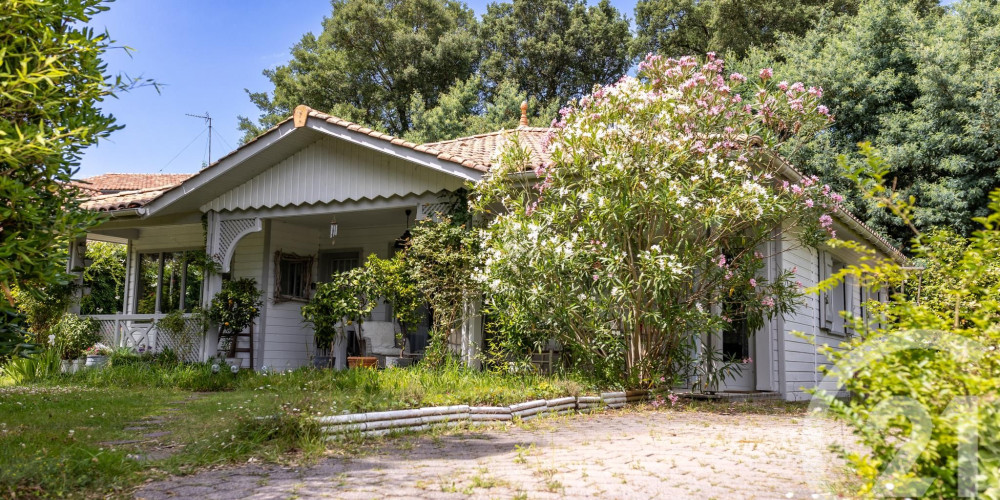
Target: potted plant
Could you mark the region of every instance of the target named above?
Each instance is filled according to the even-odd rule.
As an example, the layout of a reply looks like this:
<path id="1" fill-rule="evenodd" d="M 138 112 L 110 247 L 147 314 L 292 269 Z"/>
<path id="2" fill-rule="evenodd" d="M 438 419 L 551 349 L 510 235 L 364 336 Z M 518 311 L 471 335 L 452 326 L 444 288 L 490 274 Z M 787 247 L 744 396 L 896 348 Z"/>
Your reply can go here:
<path id="1" fill-rule="evenodd" d="M 84 350 L 84 354 L 86 355 L 85 367 L 97 368 L 103 366 L 107 363 L 108 357 L 111 353 L 111 349 L 102 343 L 97 343 Z"/>
<path id="2" fill-rule="evenodd" d="M 383 259 L 371 254 L 365 263 L 370 279 L 370 292 L 372 297 L 379 297 L 391 307 L 393 320 L 398 328 L 396 335 L 396 343 L 400 350 L 400 357 L 386 357 L 386 366 L 404 366 L 409 359 L 404 357 L 408 334 L 419 322 L 418 312 L 423 302 L 423 297 L 418 287 L 417 282 L 407 261 L 405 252 L 400 252 L 388 259 Z"/>
<path id="3" fill-rule="evenodd" d="M 236 347 L 235 336 L 251 326 L 260 313 L 262 291 L 256 287 L 256 281 L 252 278 L 240 278 L 242 279 L 228 281 L 224 283 L 221 290 L 213 297 L 208 312 L 208 318 L 218 326 L 220 339 L 226 348 L 226 357 L 234 360 Z"/>
<path id="4" fill-rule="evenodd" d="M 69 365 L 63 364 L 72 373 L 82 367 L 84 350 L 101 340 L 99 332 L 100 324 L 90 318 L 82 318 L 73 314 L 66 313 L 53 327 L 50 332 L 54 337 L 54 341 L 62 351 L 62 360 L 69 361 Z"/>
<path id="5" fill-rule="evenodd" d="M 366 289 L 367 278 L 364 268 L 356 268 L 348 272 L 333 275 L 329 281 L 318 285 L 315 293 L 308 303 L 301 308 L 303 321 L 312 324 L 314 328 L 315 342 L 317 349 L 327 351 L 339 340 L 346 336 L 345 328 L 357 322 L 360 331 L 361 319 L 371 311 L 372 305 L 368 298 L 369 294 Z M 322 356 L 317 356 L 315 364 L 331 365 L 332 359 L 321 360 Z"/>

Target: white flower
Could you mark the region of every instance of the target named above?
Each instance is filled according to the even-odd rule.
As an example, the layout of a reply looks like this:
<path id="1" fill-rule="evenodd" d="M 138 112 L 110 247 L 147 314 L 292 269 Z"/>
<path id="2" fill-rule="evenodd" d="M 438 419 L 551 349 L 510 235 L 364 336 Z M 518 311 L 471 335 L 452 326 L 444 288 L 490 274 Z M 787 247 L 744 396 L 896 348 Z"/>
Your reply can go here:
<path id="1" fill-rule="evenodd" d="M 49 336 L 48 334 L 48 341 L 49 345 L 55 345 L 55 341 L 56 337 L 54 334 L 50 334 Z"/>

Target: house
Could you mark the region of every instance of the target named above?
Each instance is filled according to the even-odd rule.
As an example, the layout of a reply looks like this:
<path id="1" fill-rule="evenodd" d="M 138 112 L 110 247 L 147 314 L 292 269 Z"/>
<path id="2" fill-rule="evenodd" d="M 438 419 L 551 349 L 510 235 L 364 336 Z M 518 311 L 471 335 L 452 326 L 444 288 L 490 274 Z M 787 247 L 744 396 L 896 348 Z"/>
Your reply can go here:
<path id="1" fill-rule="evenodd" d="M 548 129 L 526 127 L 526 117 L 519 128 L 429 144 L 417 145 L 299 105 L 291 117 L 196 174 L 171 176 L 136 174 L 107 175 L 93 178 L 83 207 L 108 213 L 107 220 L 89 231 L 86 239 L 118 242 L 128 246 L 127 283 L 121 314 L 95 316 L 108 340 L 159 349 L 170 347 L 192 361 L 216 355 L 218 340 L 211 333 L 191 344 L 157 331 L 152 321 L 172 310 L 205 306 L 226 278 L 253 277 L 264 292 L 264 306 L 253 333 L 253 357 L 243 353 L 245 367 L 283 369 L 306 365 L 316 353 L 309 325 L 302 322 L 300 307 L 309 297 L 313 283 L 360 264 L 367 255 L 390 256 L 397 240 L 417 220 L 432 216 L 449 194 L 489 172 L 492 155 L 506 133 L 516 133 L 531 151 L 532 163 L 543 164 L 548 160 L 543 144 Z M 858 309 L 867 292 L 850 283 L 821 297 L 809 297 L 796 313 L 774 320 L 747 340 L 719 334 L 712 342 L 730 354 L 753 360 L 739 379 L 728 382 L 727 390 L 773 391 L 788 399 L 803 398 L 802 388 L 817 383 L 816 366 L 824 362 L 811 344 L 791 334 L 796 330 L 815 335 L 818 343 L 838 344 L 849 334 L 836 311 Z M 766 271 L 772 275 L 792 268 L 807 287 L 855 257 L 833 249 L 797 248 L 773 258 Z M 840 237 L 858 240 L 888 257 L 903 258 L 887 241 L 845 212 L 839 214 L 835 227 Z M 482 342 L 482 319 L 468 316 L 449 341 L 467 363 L 474 364 Z M 374 310 L 363 331 L 374 351 L 390 349 L 394 327 L 384 306 Z M 189 253 L 202 249 L 220 265 L 222 273 L 206 273 Z M 86 243 L 82 240 L 72 247 L 70 268 L 77 268 Z M 343 365 L 343 345 L 334 352 L 339 367 Z M 779 238 L 770 243 L 776 247 L 796 244 Z M 409 342 L 419 348 L 423 339 L 416 337 Z M 798 176 L 789 165 L 786 176 Z"/>

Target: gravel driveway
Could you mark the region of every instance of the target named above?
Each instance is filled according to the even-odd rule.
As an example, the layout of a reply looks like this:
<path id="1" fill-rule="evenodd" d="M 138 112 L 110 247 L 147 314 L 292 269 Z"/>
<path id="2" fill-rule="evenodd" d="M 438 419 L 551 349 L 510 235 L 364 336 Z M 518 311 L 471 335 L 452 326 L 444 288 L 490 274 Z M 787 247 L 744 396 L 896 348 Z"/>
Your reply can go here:
<path id="1" fill-rule="evenodd" d="M 829 482 L 835 478 L 841 462 L 825 449 L 831 439 L 843 439 L 844 430 L 829 422 L 802 424 L 815 419 L 785 415 L 731 415 L 697 412 L 635 410 L 543 419 L 510 429 L 458 432 L 441 436 L 413 436 L 389 440 L 375 447 L 371 453 L 357 458 L 327 458 L 310 467 L 288 468 L 272 465 L 250 465 L 205 472 L 145 485 L 135 496 L 148 499 L 179 498 L 336 498 L 355 499 L 388 498 L 440 499 L 449 498 L 819 498 L 827 496 Z"/>

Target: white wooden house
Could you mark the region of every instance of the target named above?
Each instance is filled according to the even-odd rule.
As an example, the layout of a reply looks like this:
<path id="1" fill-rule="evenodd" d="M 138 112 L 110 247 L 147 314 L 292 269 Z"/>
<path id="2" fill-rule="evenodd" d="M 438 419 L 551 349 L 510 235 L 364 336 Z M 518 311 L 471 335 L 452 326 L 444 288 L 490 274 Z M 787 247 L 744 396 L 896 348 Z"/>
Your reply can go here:
<path id="1" fill-rule="evenodd" d="M 418 219 L 427 216 L 450 192 L 479 179 L 490 169 L 492 155 L 506 133 L 516 133 L 531 150 L 533 164 L 548 161 L 543 144 L 548 129 L 526 127 L 420 146 L 299 105 L 291 117 L 194 175 L 119 174 L 94 178 L 85 207 L 106 212 L 109 219 L 89 231 L 87 239 L 122 243 L 128 245 L 127 286 L 119 314 L 96 315 L 108 340 L 159 349 L 170 346 L 192 360 L 215 356 L 218 339 L 210 333 L 193 344 L 157 332 L 151 321 L 169 311 L 204 306 L 220 288 L 223 277 L 253 277 L 264 292 L 264 306 L 254 330 L 253 368 L 289 369 L 308 364 L 315 351 L 311 327 L 302 321 L 300 309 L 315 282 L 323 281 L 330 273 L 359 265 L 368 254 L 390 256 L 397 238 Z M 850 283 L 822 298 L 810 297 L 796 313 L 772 321 L 744 343 L 719 337 L 716 345 L 754 360 L 741 379 L 729 382 L 728 390 L 774 391 L 789 399 L 803 398 L 802 388 L 812 386 L 819 378 L 815 368 L 824 361 L 814 346 L 790 333 L 797 330 L 816 336 L 817 342 L 835 345 L 848 336 L 837 310 L 857 310 L 863 298 L 860 288 Z M 806 287 L 854 257 L 831 249 L 798 248 L 773 258 L 767 272 L 793 268 Z M 902 258 L 897 250 L 847 213 L 840 213 L 835 224 L 839 236 L 863 242 L 885 255 Z M 472 314 L 450 340 L 466 361 L 473 364 L 482 342 L 482 319 Z M 392 324 L 384 307 L 379 307 L 363 328 L 374 352 L 391 353 Z M 224 274 L 206 274 L 184 258 L 185 252 L 203 249 L 220 263 Z M 71 269 L 80 262 L 85 240 L 73 247 Z M 775 240 L 772 245 L 793 245 L 793 241 Z M 336 365 L 343 366 L 342 348 Z M 797 175 L 789 166 L 787 176 Z"/>

